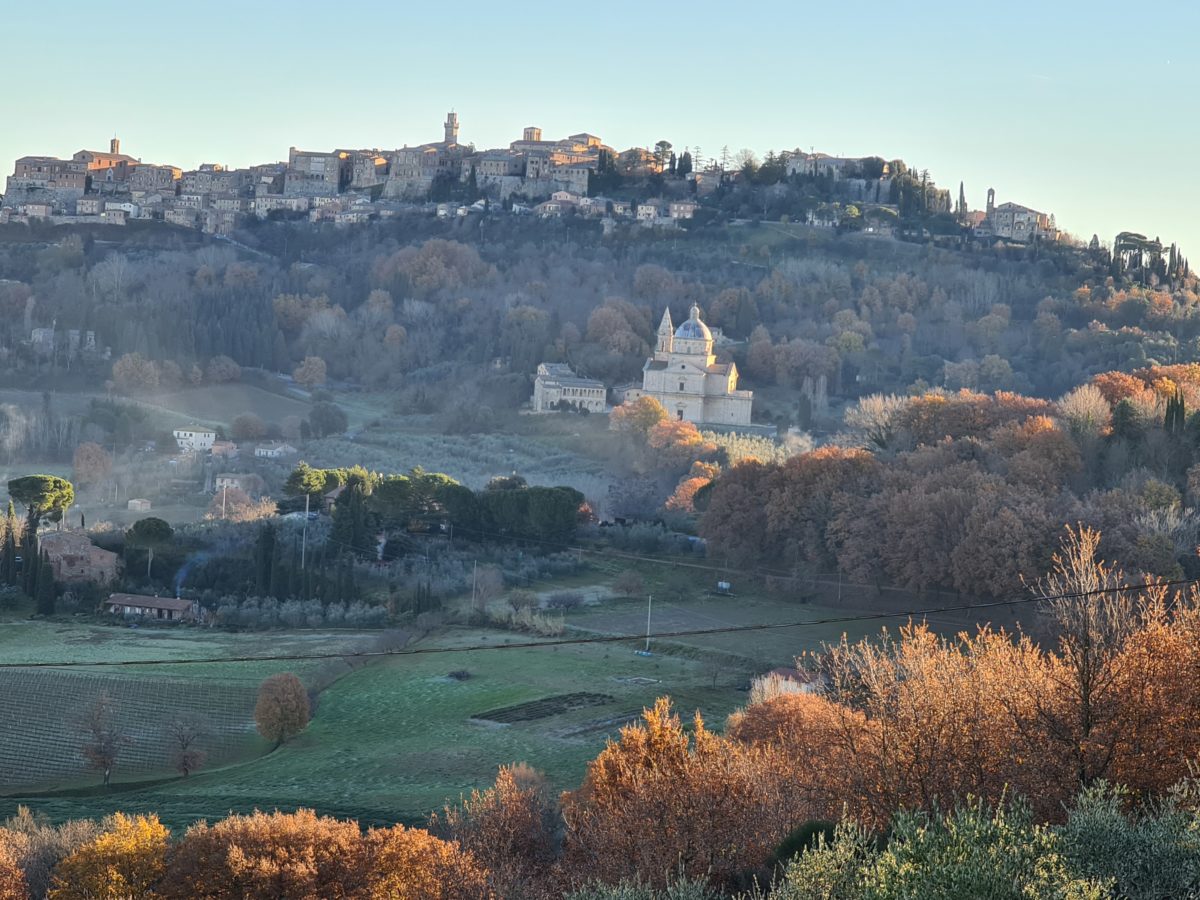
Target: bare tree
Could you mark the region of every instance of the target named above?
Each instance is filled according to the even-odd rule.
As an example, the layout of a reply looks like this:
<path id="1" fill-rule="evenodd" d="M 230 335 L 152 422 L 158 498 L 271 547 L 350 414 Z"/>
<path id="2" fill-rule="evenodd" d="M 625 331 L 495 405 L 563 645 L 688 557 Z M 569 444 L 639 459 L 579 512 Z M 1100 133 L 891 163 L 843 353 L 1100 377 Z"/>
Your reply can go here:
<path id="1" fill-rule="evenodd" d="M 199 715 L 184 713 L 171 720 L 166 727 L 166 733 L 171 753 L 172 765 L 186 778 L 193 771 L 201 767 L 208 755 L 199 745 L 207 738 L 209 730 L 205 721 Z"/>
<path id="2" fill-rule="evenodd" d="M 907 405 L 906 400 L 895 395 L 874 394 L 860 399 L 856 405 L 847 409 L 845 415 L 845 424 L 860 434 L 868 444 L 882 450 L 890 449 L 893 445 L 900 415 Z"/>
<path id="3" fill-rule="evenodd" d="M 82 753 L 89 767 L 103 773 L 103 786 L 109 786 L 112 771 L 115 766 L 122 748 L 128 744 L 129 740 L 123 733 L 117 719 L 117 707 L 115 701 L 106 693 L 101 693 L 85 715 L 81 724 L 81 731 L 84 737 Z"/>
<path id="4" fill-rule="evenodd" d="M 1057 640 L 1059 661 L 1049 672 L 1056 689 L 1040 696 L 1035 691 L 1032 704 L 1035 720 L 1062 750 L 1080 784 L 1087 785 L 1106 775 L 1118 745 L 1139 724 L 1129 720 L 1127 705 L 1119 702 L 1125 676 L 1122 651 L 1129 637 L 1142 626 L 1148 599 L 1153 600 L 1157 589 L 1140 592 L 1116 589 L 1129 584 L 1124 572 L 1097 558 L 1101 532 L 1082 526 L 1068 530 L 1060 550 L 1053 556 L 1051 571 L 1033 587 L 1035 595 L 1047 598 L 1043 609 L 1044 624 Z"/>
<path id="5" fill-rule="evenodd" d="M 493 566 L 479 568 L 474 578 L 473 595 L 473 603 L 475 611 L 484 612 L 492 601 L 496 599 L 503 592 L 504 586 L 503 576 L 500 570 Z"/>

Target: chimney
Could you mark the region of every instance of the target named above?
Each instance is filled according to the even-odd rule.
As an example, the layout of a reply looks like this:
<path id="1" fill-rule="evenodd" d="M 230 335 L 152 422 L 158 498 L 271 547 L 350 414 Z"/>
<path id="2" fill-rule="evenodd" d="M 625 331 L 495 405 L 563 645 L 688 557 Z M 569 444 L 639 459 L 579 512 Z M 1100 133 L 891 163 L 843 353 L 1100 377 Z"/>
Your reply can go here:
<path id="1" fill-rule="evenodd" d="M 114 155 L 120 155 L 120 142 L 117 137 L 113 137 L 110 142 L 110 153 Z"/>

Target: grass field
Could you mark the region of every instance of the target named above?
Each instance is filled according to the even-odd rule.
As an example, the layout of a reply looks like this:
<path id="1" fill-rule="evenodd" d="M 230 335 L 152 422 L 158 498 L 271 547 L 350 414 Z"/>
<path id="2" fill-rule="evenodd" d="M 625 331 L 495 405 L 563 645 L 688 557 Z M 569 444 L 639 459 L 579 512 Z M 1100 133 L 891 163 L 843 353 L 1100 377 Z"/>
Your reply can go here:
<path id="1" fill-rule="evenodd" d="M 137 790 L 70 796 L 0 799 L 0 816 L 22 801 L 55 817 L 98 815 L 112 809 L 155 810 L 174 825 L 239 809 L 313 807 L 326 813 L 353 816 L 365 822 L 422 821 L 429 812 L 475 787 L 490 783 L 499 764 L 523 760 L 545 772 L 556 789 L 576 787 L 587 764 L 616 730 L 661 694 L 670 694 L 685 715 L 700 707 L 716 725 L 742 701 L 745 673 L 726 671 L 716 679 L 699 661 L 670 656 L 640 657 L 625 645 L 584 645 L 407 656 L 379 661 L 346 676 L 321 695 L 314 721 L 303 735 L 278 750 L 249 762 Z M 495 646 L 523 639 L 504 632 L 458 628 L 421 646 L 453 649 L 480 644 Z M 544 701 L 508 725 L 487 719 L 487 714 L 534 701 Z M 584 691 L 602 698 L 574 708 L 555 699 Z M 470 676 L 460 681 L 448 675 L 465 669 Z"/>
<path id="2" fill-rule="evenodd" d="M 0 792 L 74 789 L 95 783 L 97 776 L 88 772 L 81 754 L 84 716 L 102 694 L 113 700 L 116 720 L 127 739 L 114 773 L 117 782 L 173 775 L 166 726 L 178 714 L 195 714 L 205 722 L 205 749 L 213 766 L 254 758 L 268 749 L 254 732 L 253 709 L 258 684 L 269 674 L 290 669 L 311 683 L 321 667 L 339 665 L 317 661 L 136 665 L 138 661 L 301 653 L 308 652 L 350 654 L 366 647 L 377 635 L 346 632 L 279 634 L 236 634 L 185 628 L 130 628 L 11 618 L 0 622 L 0 661 L 7 663 L 104 663 L 96 666 L 0 670 Z"/>
<path id="3" fill-rule="evenodd" d="M 311 407 L 309 403 L 298 398 L 268 391 L 254 385 L 238 384 L 223 384 L 152 395 L 141 400 L 142 406 L 173 414 L 181 419 L 202 424 L 228 426 L 239 414 L 250 413 L 258 416 L 267 424 L 278 424 L 288 416 L 306 417 Z"/>
<path id="4" fill-rule="evenodd" d="M 223 723 L 226 745 L 215 749 L 213 766 L 182 780 L 150 761 L 137 770 L 117 773 L 153 781 L 119 783 L 109 792 L 96 788 L 97 776 L 77 770 L 5 786 L 0 818 L 23 802 L 54 817 L 95 816 L 116 809 L 157 812 L 173 827 L 235 811 L 306 806 L 369 823 L 420 822 L 432 811 L 493 779 L 497 765 L 522 760 L 545 772 L 555 789 L 574 788 L 607 739 L 660 695 L 670 695 L 685 717 L 698 708 L 715 728 L 742 702 L 751 676 L 848 633 L 851 638 L 878 633 L 881 621 L 817 625 L 654 641 L 649 658 L 633 653 L 641 641 L 502 649 L 529 637 L 492 629 L 450 628 L 413 646 L 419 653 L 380 659 L 346 673 L 320 694 L 314 718 L 306 733 L 270 754 L 249 729 L 250 694 L 263 677 L 286 666 L 311 682 L 320 663 L 216 663 L 118 667 L 44 673 L 51 682 L 0 677 L 0 778 L 13 779 L 14 755 L 71 754 L 72 688 L 82 702 L 102 687 L 119 692 L 144 735 L 155 732 L 148 710 L 164 717 L 191 695 L 206 698 L 198 704 Z M 650 626 L 659 631 L 801 621 L 854 614 L 855 610 L 816 605 L 757 590 L 748 578 L 731 598 L 705 594 L 714 573 L 655 563 L 601 562 L 584 578 L 562 583 L 588 597 L 588 604 L 567 613 L 568 636 L 593 633 L 637 635 L 645 630 L 645 599 L 615 599 L 610 582 L 622 569 L 635 568 L 655 597 Z M 240 635 L 190 629 L 128 629 L 18 619 L 0 623 L 0 661 L 77 660 L 105 662 L 319 651 L 353 652 L 368 636 L 342 633 L 276 633 Z M 29 709 L 39 701 L 59 712 L 57 717 Z M 149 757 L 164 752 L 150 741 Z"/>
<path id="5" fill-rule="evenodd" d="M 652 633 L 717 629 L 755 624 L 776 625 L 793 622 L 806 622 L 851 614 L 846 611 L 808 604 L 773 601 L 757 597 L 723 597 L 711 596 L 682 601 L 654 598 L 649 612 Z M 747 664 L 768 667 L 792 664 L 796 657 L 806 652 L 819 650 L 823 643 L 836 642 L 845 632 L 852 641 L 880 630 L 879 622 L 812 625 L 743 632 L 669 638 L 667 644 L 700 650 L 715 650 L 747 660 Z M 647 603 L 644 598 L 635 600 L 611 600 L 572 612 L 566 620 L 572 629 L 605 634 L 636 634 L 645 632 L 647 621 Z"/>

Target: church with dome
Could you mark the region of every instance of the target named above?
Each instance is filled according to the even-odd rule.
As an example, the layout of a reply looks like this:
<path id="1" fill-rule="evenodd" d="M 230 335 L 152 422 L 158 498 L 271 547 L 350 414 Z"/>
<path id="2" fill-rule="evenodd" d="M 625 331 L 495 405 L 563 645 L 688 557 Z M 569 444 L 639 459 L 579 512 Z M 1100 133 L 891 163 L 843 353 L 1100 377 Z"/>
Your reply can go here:
<path id="1" fill-rule="evenodd" d="M 698 306 L 693 304 L 687 320 L 675 328 L 668 308 L 664 312 L 657 334 L 655 354 L 644 364 L 642 388 L 626 391 L 626 399 L 648 396 L 653 397 L 674 417 L 701 425 L 737 426 L 751 424 L 752 391 L 738 390 L 738 370 L 733 362 L 718 363 L 713 352 L 713 335 L 701 319 Z"/>

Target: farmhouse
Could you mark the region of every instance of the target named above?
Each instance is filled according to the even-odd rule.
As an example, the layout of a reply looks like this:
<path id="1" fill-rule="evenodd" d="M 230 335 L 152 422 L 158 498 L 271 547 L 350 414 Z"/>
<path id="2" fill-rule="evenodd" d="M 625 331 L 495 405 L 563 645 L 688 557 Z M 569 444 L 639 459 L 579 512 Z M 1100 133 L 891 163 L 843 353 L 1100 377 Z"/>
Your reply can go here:
<path id="1" fill-rule="evenodd" d="M 259 475 L 254 473 L 220 473 L 215 476 L 215 487 L 218 492 L 228 489 L 235 489 L 240 490 L 250 496 L 257 496 L 262 494 L 265 489 L 264 479 Z"/>
<path id="2" fill-rule="evenodd" d="M 137 616 L 166 621 L 197 621 L 203 617 L 198 602 L 177 598 L 165 598 L 123 593 L 113 593 L 105 604 L 113 615 Z"/>
<path id="3" fill-rule="evenodd" d="M 214 430 L 200 425 L 192 424 L 175 429 L 173 433 L 178 445 L 179 449 L 186 451 L 207 451 L 213 448 L 217 436 Z"/>
<path id="4" fill-rule="evenodd" d="M 283 442 L 270 442 L 258 446 L 255 450 L 255 456 L 259 458 L 276 459 L 294 455 L 299 451 L 293 446 Z"/>
<path id="5" fill-rule="evenodd" d="M 40 547 L 46 554 L 52 568 L 55 581 L 67 583 L 82 583 L 86 582 L 105 583 L 113 581 L 117 574 L 118 554 L 103 549 L 94 545 L 86 534 L 79 531 L 48 532 L 39 539 Z"/>

